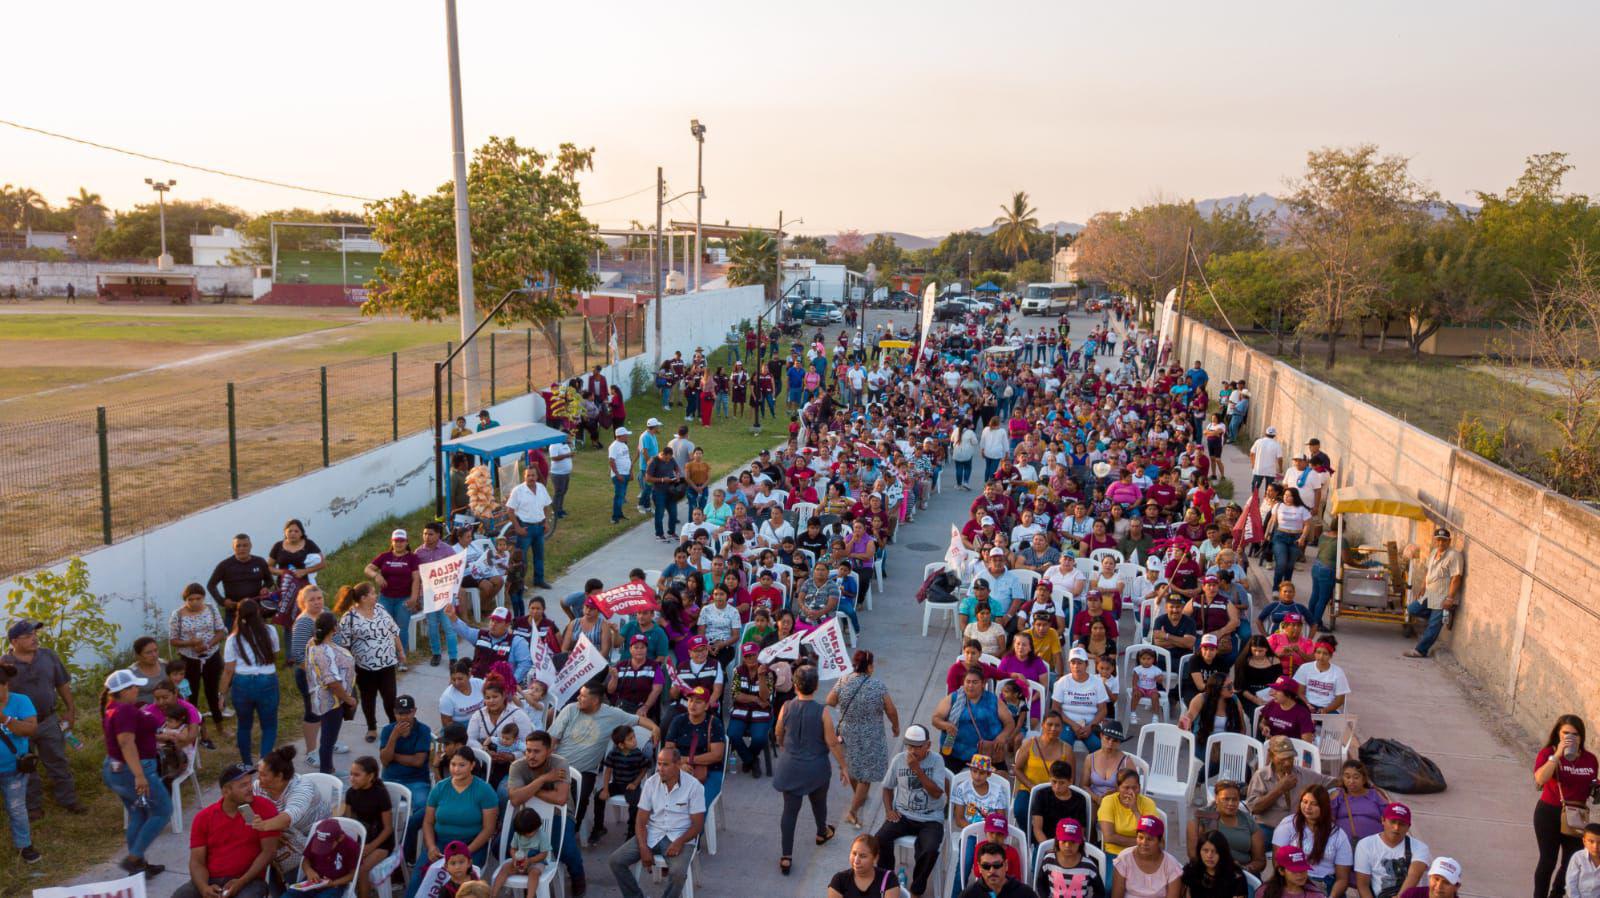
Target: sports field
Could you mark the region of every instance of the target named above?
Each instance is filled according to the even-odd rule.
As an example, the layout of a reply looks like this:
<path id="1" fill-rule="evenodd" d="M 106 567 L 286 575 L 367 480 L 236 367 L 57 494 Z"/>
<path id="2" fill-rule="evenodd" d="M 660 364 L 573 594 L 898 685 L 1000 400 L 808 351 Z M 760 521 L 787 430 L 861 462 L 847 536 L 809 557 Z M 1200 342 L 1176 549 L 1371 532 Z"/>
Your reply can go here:
<path id="1" fill-rule="evenodd" d="M 232 498 L 272 485 L 428 427 L 432 412 L 432 368 L 459 334 L 457 322 L 419 323 L 397 318 L 364 318 L 357 310 L 229 305 L 192 308 L 106 306 L 47 302 L 0 310 L 0 525 L 23 536 L 0 548 L 0 577 L 103 544 L 99 408 L 105 408 L 105 448 L 113 540 Z M 562 327 L 567 359 L 560 366 L 545 337 L 528 329 L 504 330 L 479 334 L 484 390 L 502 401 L 581 369 L 586 357 L 581 326 L 576 318 Z M 466 413 L 458 375 L 445 405 Z M 234 408 L 230 419 L 229 384 L 233 385 Z"/>

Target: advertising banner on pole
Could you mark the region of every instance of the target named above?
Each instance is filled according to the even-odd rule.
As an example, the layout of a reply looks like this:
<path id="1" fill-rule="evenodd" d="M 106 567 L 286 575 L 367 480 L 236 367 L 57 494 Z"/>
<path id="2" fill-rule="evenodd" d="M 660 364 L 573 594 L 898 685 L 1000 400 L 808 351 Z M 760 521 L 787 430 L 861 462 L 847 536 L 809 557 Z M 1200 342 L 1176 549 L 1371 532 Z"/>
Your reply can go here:
<path id="1" fill-rule="evenodd" d="M 921 362 L 924 351 L 933 322 L 934 308 L 937 291 L 937 283 L 930 281 L 923 292 L 919 319 L 920 337 L 918 344 L 916 361 Z"/>
<path id="2" fill-rule="evenodd" d="M 809 633 L 802 642 L 813 649 L 818 655 L 818 679 L 824 681 L 841 677 L 851 672 L 852 667 L 839 617 L 835 617 Z"/>

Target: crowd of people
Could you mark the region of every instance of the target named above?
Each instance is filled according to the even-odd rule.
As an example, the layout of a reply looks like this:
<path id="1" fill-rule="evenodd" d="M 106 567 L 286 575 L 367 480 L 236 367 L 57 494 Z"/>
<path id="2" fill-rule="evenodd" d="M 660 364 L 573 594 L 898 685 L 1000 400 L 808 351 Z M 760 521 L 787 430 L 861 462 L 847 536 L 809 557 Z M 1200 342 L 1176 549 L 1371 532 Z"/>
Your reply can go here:
<path id="1" fill-rule="evenodd" d="M 779 873 L 790 875 L 801 809 L 809 806 L 818 848 L 838 837 L 828 811 L 833 782 L 847 793 L 842 823 L 858 830 L 829 898 L 1265 896 L 1452 897 L 1463 881 L 1462 865 L 1412 834 L 1410 809 L 1374 786 L 1361 762 L 1346 758 L 1330 777 L 1299 748 L 1353 700 L 1318 580 L 1303 603 L 1291 575 L 1309 556 L 1322 563 L 1330 460 L 1314 442 L 1290 462 L 1270 426 L 1249 453 L 1267 535 L 1258 546 L 1235 544 L 1243 507 L 1220 488 L 1222 449 L 1250 415 L 1243 384 L 1213 386 L 1203 366 L 1177 367 L 1117 309 L 1074 351 L 1064 319 L 1052 338 L 972 319 L 931 333 L 918 352 L 851 347 L 847 339 L 752 347 L 753 388 L 740 360 L 725 385 L 702 357 L 663 367 L 662 404 L 709 423 L 724 401 L 792 405 L 788 439 L 719 484 L 686 427 L 665 443 L 656 417 L 637 436 L 609 414 L 614 521 L 624 520 L 629 498 L 653 513 L 661 556 L 569 595 L 547 595 L 541 545 L 563 515 L 550 486 L 561 448 L 529 457 L 526 477 L 490 516 L 453 500 L 450 520 L 425 524 L 417 547 L 401 528 L 358 583 L 319 587 L 324 554 L 296 520 L 263 558 L 243 533 L 206 583 L 188 586 L 163 635 L 135 643 L 135 662 L 104 683 L 105 781 L 127 809 L 125 870 L 161 874 L 145 855 L 173 812 L 167 788 L 231 727 L 238 758 L 216 777 L 224 796 L 195 815 L 184 894 L 215 898 L 281 891 L 333 895 L 353 881 L 363 897 L 403 873 L 408 896 L 469 895 L 479 880 L 495 895 L 564 872 L 576 898 L 600 859 L 626 898 L 643 895 L 639 874 L 657 869 L 676 898 L 730 788 L 771 788 L 781 796 Z M 1582 720 L 1563 716 L 1536 762 L 1537 898 L 1600 890 L 1600 831 L 1574 815 L 1596 786 Z M 942 698 L 923 720 L 902 719 L 879 668 L 927 663 L 856 648 L 841 676 L 808 638 L 829 627 L 871 644 L 873 598 L 908 603 L 953 605 L 961 644 Z M 0 774 L 19 850 L 33 852 L 17 809 L 39 779 L 4 767 L 33 741 L 65 807 L 77 804 L 55 775 L 62 752 L 42 734 L 52 713 L 71 722 L 71 699 L 23 622 L 12 626 L 0 684 L 13 686 L 0 723 Z M 1128 747 L 1158 717 L 1191 734 L 1199 766 L 1214 735 L 1256 740 L 1262 757 L 1235 779 L 1206 774 L 1204 805 L 1171 817 L 1148 790 L 1150 763 Z M 882 582 L 898 531 L 942 491 L 973 494 L 946 562 L 888 598 Z M 466 552 L 468 596 L 426 616 L 430 664 L 449 668 L 450 684 L 437 698 L 403 691 L 413 616 L 422 612 L 420 564 Z M 1421 602 L 1442 614 L 1460 597 L 1460 566 L 1441 530 Z M 299 742 L 278 743 L 279 667 L 289 667 L 304 706 Z M 550 673 L 593 646 L 606 667 L 569 696 L 555 696 Z M 647 587 L 650 608 L 613 615 L 604 595 L 626 583 Z M 1265 604 L 1251 598 L 1250 565 L 1269 566 L 1275 592 Z M 364 750 L 339 743 L 342 723 L 361 718 Z M 611 394 L 577 383 L 578 408 Z M 357 821 L 360 833 L 325 825 L 331 815 Z M 607 809 L 627 824 L 612 838 Z"/>

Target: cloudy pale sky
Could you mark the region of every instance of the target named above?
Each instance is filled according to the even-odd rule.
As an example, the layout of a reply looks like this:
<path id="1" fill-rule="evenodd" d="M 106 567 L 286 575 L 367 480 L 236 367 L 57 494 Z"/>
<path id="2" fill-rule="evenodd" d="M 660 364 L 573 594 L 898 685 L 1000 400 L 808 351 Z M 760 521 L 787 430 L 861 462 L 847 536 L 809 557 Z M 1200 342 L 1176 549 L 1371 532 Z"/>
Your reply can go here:
<path id="1" fill-rule="evenodd" d="M 1591 2 L 1130 2 L 835 2 L 553 3 L 459 0 L 468 145 L 501 133 L 542 148 L 568 140 L 598 151 L 583 192 L 591 203 L 644 191 L 588 210 L 603 225 L 651 219 L 654 166 L 663 164 L 672 193 L 693 189 L 692 116 L 706 122 L 706 220 L 769 224 L 781 209 L 807 231 L 892 229 L 930 235 L 988 222 L 1012 190 L 1029 190 L 1043 220 L 1075 220 L 1161 196 L 1198 198 L 1278 190 L 1312 147 L 1367 142 L 1412 158 L 1415 172 L 1452 201 L 1511 184 L 1529 153 L 1564 149 L 1578 168 L 1568 186 L 1600 195 L 1600 88 L 1590 44 L 1600 29 L 1600 6 Z M 0 118 L 205 166 L 368 197 L 430 188 L 450 178 L 450 135 L 442 0 L 284 0 L 270 5 L 169 2 L 158 5 L 94 2 L 9 4 L 4 14 L 8 87 L 0 97 Z M 148 198 L 144 176 L 176 177 L 179 198 L 212 198 L 252 209 L 356 205 L 123 157 L 0 126 L 0 181 L 34 186 L 55 204 L 84 184 L 118 208 Z M 668 213 L 693 218 L 692 202 Z"/>

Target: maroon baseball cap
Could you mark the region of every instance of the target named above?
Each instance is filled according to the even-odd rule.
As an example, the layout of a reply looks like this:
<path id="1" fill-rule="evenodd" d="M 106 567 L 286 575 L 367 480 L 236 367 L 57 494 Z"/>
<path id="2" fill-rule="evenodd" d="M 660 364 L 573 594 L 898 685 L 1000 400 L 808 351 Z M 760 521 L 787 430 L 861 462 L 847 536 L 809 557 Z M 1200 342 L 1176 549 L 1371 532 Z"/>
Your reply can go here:
<path id="1" fill-rule="evenodd" d="M 689 637 L 687 647 L 690 651 L 701 648 L 707 647 L 708 643 L 704 636 L 697 635 Z"/>
<path id="2" fill-rule="evenodd" d="M 991 833 L 1005 834 L 1009 832 L 1009 825 L 1006 816 L 1003 812 L 996 811 L 986 815 L 984 818 L 984 832 Z"/>
<path id="3" fill-rule="evenodd" d="M 1081 825 L 1075 820 L 1071 818 L 1064 818 L 1057 822 L 1055 833 L 1057 842 L 1070 842 L 1083 843 L 1085 839 Z"/>
<path id="4" fill-rule="evenodd" d="M 1407 805 L 1397 802 L 1393 802 L 1385 805 L 1381 812 L 1381 820 L 1392 820 L 1409 825 L 1412 823 L 1411 813 Z"/>

